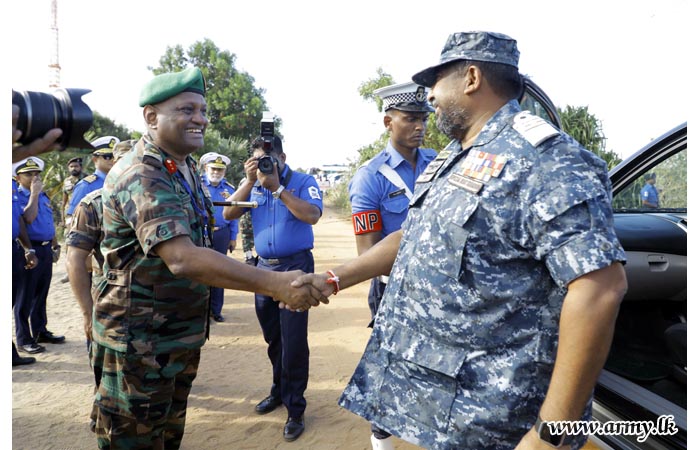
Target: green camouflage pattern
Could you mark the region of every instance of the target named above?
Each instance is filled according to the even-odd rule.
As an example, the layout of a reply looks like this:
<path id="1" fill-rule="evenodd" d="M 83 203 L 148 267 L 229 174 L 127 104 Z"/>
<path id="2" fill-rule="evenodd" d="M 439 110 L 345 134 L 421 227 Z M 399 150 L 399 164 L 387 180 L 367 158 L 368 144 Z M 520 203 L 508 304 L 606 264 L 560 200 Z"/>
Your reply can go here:
<path id="1" fill-rule="evenodd" d="M 144 136 L 116 162 L 107 176 L 102 193 L 104 216 L 104 237 L 101 247 L 105 260 L 103 268 L 104 279 L 96 289 L 93 326 L 93 339 L 105 347 L 130 354 L 152 355 L 199 348 L 203 345 L 208 330 L 209 286 L 188 279 L 176 278 L 161 259 L 151 250 L 158 244 L 179 236 L 187 236 L 199 247 L 211 241 L 205 237 L 205 218 L 195 211 L 191 198 L 176 171 L 171 174 L 167 168 L 168 156 Z M 200 208 L 212 217 L 212 205 L 203 192 L 200 183 L 195 183 L 193 195 Z M 193 179 L 197 180 L 195 160 L 188 156 L 187 163 Z"/>
<path id="2" fill-rule="evenodd" d="M 200 357 L 200 349 L 181 350 L 155 355 L 125 354 L 96 344 L 92 354 L 94 367 L 101 367 L 101 379 L 95 395 L 96 425 L 95 430 L 99 449 L 179 449 L 184 434 L 188 396 L 197 373 Z"/>
<path id="3" fill-rule="evenodd" d="M 242 245 L 242 249 L 244 253 L 248 251 L 254 251 L 254 237 L 251 217 L 250 210 L 241 216 L 239 220 L 239 230 L 241 237 Z"/>
<path id="4" fill-rule="evenodd" d="M 88 193 L 80 202 L 76 208 L 71 222 L 70 229 L 65 239 L 66 245 L 78 248 L 91 252 L 93 269 L 93 285 L 98 285 L 102 277 L 102 267 L 104 258 L 100 250 L 100 245 L 104 235 L 102 225 L 103 218 L 102 209 L 102 199 L 101 194 L 102 188 L 98 190 Z"/>

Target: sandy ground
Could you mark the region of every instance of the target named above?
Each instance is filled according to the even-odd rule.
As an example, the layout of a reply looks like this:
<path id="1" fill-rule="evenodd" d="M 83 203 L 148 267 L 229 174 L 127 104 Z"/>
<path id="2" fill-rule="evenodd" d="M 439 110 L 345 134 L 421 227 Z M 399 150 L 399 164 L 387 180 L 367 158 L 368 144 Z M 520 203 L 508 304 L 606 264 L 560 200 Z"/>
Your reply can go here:
<path id="1" fill-rule="evenodd" d="M 254 310 L 252 293 L 226 290 L 223 312 L 227 322 L 212 324 L 211 337 L 203 348 L 199 372 L 189 398 L 186 432 L 181 449 L 192 450 L 221 449 L 335 449 L 352 450 L 371 449 L 369 424 L 363 419 L 337 406 L 337 400 L 354 370 L 371 332 L 366 326 L 370 318 L 366 296 L 369 286 L 367 282 L 341 292 L 331 299 L 331 304 L 312 309 L 309 322 L 310 376 L 307 392 L 306 431 L 296 442 L 288 443 L 281 438 L 287 411 L 283 407 L 263 417 L 254 413 L 254 406 L 270 392 L 271 368 Z M 96 449 L 96 441 L 88 426 L 92 395 L 92 375 L 88 362 L 79 309 L 67 284 L 59 283 L 65 272 L 63 257 L 54 267 L 53 279 L 48 302 L 49 330 L 66 336 L 66 343 L 57 345 L 46 344 L 47 351 L 38 355 L 36 364 L 12 368 L 11 436 L 13 449 Z M 350 221 L 328 209 L 315 228 L 315 248 L 316 272 L 325 271 L 355 256 L 355 246 Z M 392 437 L 396 450 L 419 449 L 413 445 Z M 0 433 L 4 448 L 10 447 L 8 434 Z M 240 246 L 231 256 L 242 261 Z"/>
<path id="2" fill-rule="evenodd" d="M 370 334 L 368 309 L 366 299 L 369 283 L 363 283 L 334 296 L 330 306 L 313 308 L 309 321 L 310 377 L 307 391 L 306 430 L 296 442 L 288 443 L 281 438 L 287 411 L 283 407 L 263 417 L 254 413 L 254 406 L 270 392 L 271 368 L 266 355 L 266 347 L 255 315 L 252 293 L 226 290 L 223 312 L 227 322 L 212 324 L 211 336 L 203 348 L 199 371 L 190 395 L 183 449 L 371 449 L 369 424 L 363 419 L 339 407 L 337 400 L 357 364 Z M 88 363 L 79 310 L 68 284 L 59 283 L 65 272 L 63 256 L 54 267 L 53 279 L 48 302 L 49 330 L 66 336 L 66 343 L 57 345 L 46 344 L 47 351 L 38 355 L 36 364 L 12 368 L 12 449 L 81 449 L 96 448 L 96 441 L 88 427 L 92 393 L 92 375 Z M 350 222 L 327 209 L 315 228 L 315 258 L 317 271 L 324 271 L 355 256 L 355 246 Z M 414 449 L 418 447 L 393 438 L 397 449 Z M 242 261 L 240 246 L 231 256 Z"/>

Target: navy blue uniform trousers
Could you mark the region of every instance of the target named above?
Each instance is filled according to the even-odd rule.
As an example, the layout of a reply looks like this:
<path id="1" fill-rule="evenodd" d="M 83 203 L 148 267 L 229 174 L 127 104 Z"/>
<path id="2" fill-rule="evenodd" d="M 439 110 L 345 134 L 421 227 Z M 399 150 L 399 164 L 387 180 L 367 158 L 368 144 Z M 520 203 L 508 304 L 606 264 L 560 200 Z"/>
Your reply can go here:
<path id="1" fill-rule="evenodd" d="M 218 230 L 213 233 L 213 248 L 218 252 L 227 255 L 228 251 L 228 247 L 230 240 L 230 229 L 228 225 Z M 217 287 L 211 287 L 211 311 L 212 315 L 220 315 L 222 311 L 224 300 L 224 289 Z"/>
<path id="2" fill-rule="evenodd" d="M 14 311 L 17 345 L 28 345 L 35 341 L 39 333 L 46 331 L 47 320 L 46 303 L 52 277 L 53 254 L 50 243 L 42 246 L 33 241 L 33 246 L 36 252 L 38 263 L 34 269 L 29 270 L 22 267 L 21 280 L 17 290 Z"/>
<path id="3" fill-rule="evenodd" d="M 270 395 L 281 398 L 288 411 L 288 416 L 299 417 L 304 413 L 306 406 L 304 395 L 308 383 L 309 363 L 309 350 L 307 338 L 308 318 L 308 311 L 299 313 L 279 308 L 279 304 L 270 297 L 255 293 L 255 300 L 256 313 L 262 330 L 265 341 L 268 345 L 268 356 L 273 368 L 273 379 Z M 279 264 L 272 264 L 264 258 L 259 258 L 257 267 L 266 270 L 282 272 L 294 270 L 301 270 L 308 273 L 314 273 L 314 260 L 310 249 L 279 260 Z"/>

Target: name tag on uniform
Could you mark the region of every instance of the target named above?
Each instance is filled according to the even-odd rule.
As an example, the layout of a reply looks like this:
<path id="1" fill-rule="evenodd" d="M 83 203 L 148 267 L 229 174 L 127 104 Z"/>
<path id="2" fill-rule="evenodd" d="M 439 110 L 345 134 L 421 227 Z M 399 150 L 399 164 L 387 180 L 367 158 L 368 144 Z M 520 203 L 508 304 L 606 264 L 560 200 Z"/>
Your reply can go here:
<path id="1" fill-rule="evenodd" d="M 478 181 L 458 174 L 453 172 L 448 178 L 449 183 L 461 188 L 465 189 L 473 194 L 477 194 L 481 189 L 483 187 L 484 183 Z"/>
<path id="2" fill-rule="evenodd" d="M 399 196 L 404 195 L 406 191 L 405 189 L 402 189 L 389 193 L 388 197 L 391 198 L 393 198 Z"/>

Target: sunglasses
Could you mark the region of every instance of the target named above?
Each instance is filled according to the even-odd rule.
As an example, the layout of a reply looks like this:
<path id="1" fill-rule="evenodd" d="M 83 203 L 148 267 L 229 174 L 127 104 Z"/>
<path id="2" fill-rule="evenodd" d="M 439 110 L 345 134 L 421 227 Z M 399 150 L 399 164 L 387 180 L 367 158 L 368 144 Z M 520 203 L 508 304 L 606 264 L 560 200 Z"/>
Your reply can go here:
<path id="1" fill-rule="evenodd" d="M 112 155 L 98 155 L 102 158 L 106 160 L 111 160 L 115 157 Z"/>

